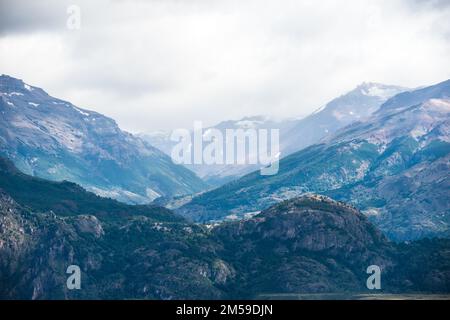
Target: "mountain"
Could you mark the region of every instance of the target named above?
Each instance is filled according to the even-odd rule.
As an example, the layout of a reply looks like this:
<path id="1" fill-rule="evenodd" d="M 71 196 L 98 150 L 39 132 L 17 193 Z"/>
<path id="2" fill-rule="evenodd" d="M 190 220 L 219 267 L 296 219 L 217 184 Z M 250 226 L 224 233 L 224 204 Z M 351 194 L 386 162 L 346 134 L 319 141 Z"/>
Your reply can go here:
<path id="1" fill-rule="evenodd" d="M 261 176 L 258 172 L 254 172 L 238 180 L 193 198 L 189 203 L 181 207 L 177 212 L 196 221 L 218 220 L 243 217 L 253 214 L 278 202 L 307 193 L 318 193 L 351 203 L 360 209 L 391 238 L 398 241 L 416 239 L 431 236 L 449 236 L 450 210 L 447 199 L 450 183 L 449 157 L 450 147 L 449 129 L 450 95 L 449 85 L 450 80 L 437 85 L 396 96 L 389 100 L 373 115 L 366 121 L 353 124 L 339 131 L 319 144 L 308 147 L 281 160 L 279 174 L 272 176 Z"/>
<path id="2" fill-rule="evenodd" d="M 302 119 L 295 119 L 273 120 L 265 116 L 246 117 L 239 120 L 228 120 L 204 129 L 204 133 L 214 129 L 220 130 L 225 137 L 225 129 L 269 129 L 278 129 L 280 133 L 280 152 L 283 157 L 318 142 L 327 135 L 331 135 L 339 129 L 349 124 L 366 118 L 376 111 L 389 98 L 408 89 L 403 87 L 373 83 L 363 83 L 351 91 L 331 101 L 312 114 Z M 186 165 L 212 186 L 218 186 L 256 170 L 260 170 L 261 165 L 250 165 Z M 162 151 L 169 155 L 176 142 L 170 141 L 170 132 L 159 131 L 140 134 L 139 136 Z M 249 153 L 249 157 L 255 156 Z"/>
<path id="3" fill-rule="evenodd" d="M 404 106 L 412 106 L 421 103 L 430 99 L 449 99 L 450 83 L 450 79 L 432 86 L 425 87 L 417 90 L 403 92 L 395 96 L 382 105 L 378 112 L 382 113 L 393 112 L 398 111 L 404 108 Z"/>
<path id="4" fill-rule="evenodd" d="M 170 136 L 171 136 L 171 132 L 166 131 L 162 130 L 159 130 L 155 131 L 151 131 L 147 133 L 139 133 L 135 135 L 147 142 L 151 145 L 165 153 L 166 155 L 171 156 L 172 149 L 176 144 L 178 142 L 171 141 Z"/>
<path id="5" fill-rule="evenodd" d="M 194 172 L 205 181 L 212 186 L 219 186 L 225 183 L 240 177 L 252 171 L 260 169 L 261 165 L 249 164 L 242 165 L 230 164 L 187 164 L 186 167 Z M 273 120 L 268 117 L 259 115 L 261 116 L 244 117 L 238 120 L 231 120 L 223 121 L 213 126 L 207 127 L 203 129 L 205 135 L 213 129 L 220 131 L 225 138 L 227 130 L 244 130 L 253 129 L 257 130 L 262 129 L 279 129 L 281 134 L 295 124 L 295 120 L 288 119 L 286 120 Z M 171 132 L 161 131 L 145 133 L 138 134 L 138 136 L 170 156 L 173 148 L 178 142 L 170 140 Z M 257 157 L 257 154 L 251 154 L 251 150 L 247 150 L 247 158 Z"/>
<path id="6" fill-rule="evenodd" d="M 340 293 L 340 299 L 347 297 L 351 292 L 370 293 L 366 286 L 367 270 L 368 265 L 378 265 L 382 271 L 382 291 L 377 293 L 434 292 L 448 292 L 450 264 L 449 239 L 428 240 L 399 245 L 391 242 L 355 208 L 327 197 L 315 195 L 307 195 L 284 201 L 265 210 L 253 218 L 222 224 L 214 230 L 214 235 L 223 245 L 223 251 L 219 251 L 221 256 L 234 267 L 236 275 L 231 281 L 238 289 L 237 296 L 252 297 L 259 296 L 263 293 L 280 297 L 280 293 L 288 294 L 315 293 Z"/>
<path id="7" fill-rule="evenodd" d="M 170 212 L 160 215 L 161 208 L 147 207 L 145 212 L 138 206 L 120 204 L 128 214 L 106 215 L 95 209 L 89 212 L 75 211 L 70 214 L 49 204 L 56 210 L 46 211 L 42 204 L 36 204 L 31 193 L 21 191 L 18 184 L 7 192 L 0 190 L 0 293 L 0 299 L 221 299 L 254 298 L 263 293 L 336 293 L 345 297 L 352 293 L 372 293 L 365 288 L 368 266 L 375 264 L 382 268 L 383 293 L 399 292 L 448 293 L 450 241 L 444 240 L 397 245 L 388 241 L 361 213 L 349 206 L 321 196 L 306 196 L 286 201 L 268 209 L 256 217 L 243 221 L 227 223 L 211 228 L 170 218 Z M 100 208 L 105 200 L 114 207 L 117 202 L 100 198 L 73 187 L 66 198 L 56 199 L 66 194 L 67 183 L 58 183 L 23 175 L 14 170 L 10 162 L 1 162 L 0 182 L 6 177 L 10 181 L 15 178 L 25 190 L 32 188 L 55 203 L 66 203 L 68 198 L 80 199 L 76 203 L 83 203 L 87 198 L 93 208 Z M 68 290 L 66 286 L 68 265 L 78 265 L 81 270 L 81 290 Z"/>
<path id="8" fill-rule="evenodd" d="M 166 299 L 181 298 L 192 299 L 221 298 L 223 295 L 219 289 L 214 287 L 214 276 L 226 266 L 219 265 L 213 268 L 214 255 L 210 253 L 201 228 L 180 223 L 170 223 L 133 213 L 132 208 L 129 216 L 113 220 L 90 215 L 59 216 L 52 212 L 37 212 L 22 206 L 16 202 L 8 195 L 0 191 L 0 282 L 0 299 Z M 67 275 L 66 270 L 69 265 L 78 265 L 81 270 L 81 290 L 68 290 L 66 286 Z"/>
<path id="9" fill-rule="evenodd" d="M 85 190 L 77 184 L 70 182 L 57 182 L 27 175 L 19 171 L 10 160 L 0 157 L 0 190 L 11 196 L 22 205 L 39 212 L 52 212 L 60 216 L 93 215 L 102 219 L 110 219 L 125 218 L 134 215 L 140 215 L 153 218 L 159 221 L 166 221 L 173 222 L 185 220 L 166 208 L 153 205 L 130 205 L 111 199 L 101 197 Z"/>
<path id="10" fill-rule="evenodd" d="M 371 225 L 364 216 L 351 207 L 322 196 L 305 196 L 286 201 L 269 208 L 251 219 L 221 225 L 215 230 L 215 234 L 224 245 L 224 254 L 228 261 L 234 261 L 237 276 L 235 282 L 243 292 L 250 292 L 251 296 L 268 292 L 291 293 L 307 292 L 312 293 L 351 292 L 366 292 L 366 270 L 369 265 L 378 265 L 388 273 L 395 267 L 394 249 L 384 236 Z"/>
<path id="11" fill-rule="evenodd" d="M 0 81 L 0 155 L 10 158 L 20 170 L 35 176 L 58 181 L 66 180 L 74 182 L 100 195 L 109 197 L 132 203 L 147 203 L 161 196 L 171 196 L 194 193 L 203 190 L 206 186 L 200 178 L 182 166 L 173 164 L 170 158 L 157 149 L 138 138 L 121 130 L 113 120 L 98 113 L 80 108 L 66 101 L 51 97 L 42 89 L 28 85 L 20 80 L 2 74 Z"/>
<path id="12" fill-rule="evenodd" d="M 121 299 L 137 297 L 152 299 L 169 299 L 173 297 L 198 298 L 220 298 L 221 294 L 203 274 L 210 267 L 216 273 L 221 272 L 222 264 L 213 267 L 214 257 L 208 248 L 209 240 L 205 240 L 206 228 L 186 223 L 184 219 L 161 207 L 146 205 L 129 205 L 97 196 L 72 183 L 51 181 L 29 176 L 18 171 L 10 161 L 3 159 L 0 163 L 0 291 L 0 299 L 96 299 L 100 298 Z M 67 267 L 73 264 L 80 266 L 82 273 L 82 290 L 69 291 L 66 287 Z"/>
<path id="13" fill-rule="evenodd" d="M 284 157 L 285 156 L 319 142 L 323 137 L 331 135 L 340 129 L 356 121 L 362 121 L 378 110 L 380 106 L 390 98 L 409 89 L 403 87 L 369 82 L 364 82 L 351 91 L 341 96 L 334 99 L 308 117 L 300 120 L 282 135 L 281 142 Z"/>

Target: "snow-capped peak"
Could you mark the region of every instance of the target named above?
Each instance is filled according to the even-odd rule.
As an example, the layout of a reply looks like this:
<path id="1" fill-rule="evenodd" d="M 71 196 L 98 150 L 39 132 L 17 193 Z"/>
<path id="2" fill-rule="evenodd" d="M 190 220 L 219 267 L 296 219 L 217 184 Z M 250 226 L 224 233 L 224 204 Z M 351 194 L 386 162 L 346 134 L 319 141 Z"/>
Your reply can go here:
<path id="1" fill-rule="evenodd" d="M 378 97 L 383 99 L 387 99 L 402 91 L 406 90 L 405 89 L 397 86 L 386 85 L 378 83 L 368 82 L 364 82 L 356 88 L 364 95 L 372 97 Z"/>

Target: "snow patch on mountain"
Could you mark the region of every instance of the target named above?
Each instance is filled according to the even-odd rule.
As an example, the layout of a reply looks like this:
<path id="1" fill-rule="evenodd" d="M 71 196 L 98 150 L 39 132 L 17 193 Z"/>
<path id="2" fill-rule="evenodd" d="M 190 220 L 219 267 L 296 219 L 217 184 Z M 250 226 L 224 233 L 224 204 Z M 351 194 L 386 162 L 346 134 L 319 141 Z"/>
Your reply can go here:
<path id="1" fill-rule="evenodd" d="M 162 196 L 160 195 L 162 194 L 160 194 L 152 189 L 153 188 L 146 188 L 146 193 L 148 198 L 152 201 Z"/>
<path id="2" fill-rule="evenodd" d="M 258 127 L 258 125 L 260 125 L 264 123 L 264 121 L 258 120 L 243 120 L 236 122 L 236 124 L 239 128 L 246 129 L 254 129 Z"/>
<path id="3" fill-rule="evenodd" d="M 431 99 L 424 103 L 423 107 L 429 109 L 433 111 L 442 112 L 450 112 L 450 99 Z"/>
<path id="4" fill-rule="evenodd" d="M 427 134 L 428 132 L 428 130 L 423 126 L 417 126 L 410 132 L 411 136 L 417 140 L 419 138 Z"/>
<path id="5" fill-rule="evenodd" d="M 23 94 L 19 92 L 12 92 L 8 95 L 13 96 L 15 95 L 19 96 L 23 96 Z"/>
<path id="6" fill-rule="evenodd" d="M 360 179 L 364 178 L 364 177 L 368 170 L 370 166 L 370 162 L 366 160 L 363 160 L 360 165 L 356 170 L 356 180 L 360 180 Z"/>
<path id="7" fill-rule="evenodd" d="M 364 83 L 361 87 L 361 91 L 363 95 L 374 97 L 378 97 L 386 100 L 394 95 L 398 93 L 398 90 L 381 84 L 371 83 Z"/>
<path id="8" fill-rule="evenodd" d="M 76 107 L 73 107 L 73 109 L 74 109 L 79 113 L 84 116 L 88 116 L 87 117 L 91 115 L 89 113 L 82 110 Z"/>

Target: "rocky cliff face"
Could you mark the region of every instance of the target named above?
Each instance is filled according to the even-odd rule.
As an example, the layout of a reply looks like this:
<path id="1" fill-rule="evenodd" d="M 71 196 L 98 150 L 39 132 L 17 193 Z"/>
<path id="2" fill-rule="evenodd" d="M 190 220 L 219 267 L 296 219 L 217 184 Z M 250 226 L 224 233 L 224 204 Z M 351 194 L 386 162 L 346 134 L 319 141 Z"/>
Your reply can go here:
<path id="1" fill-rule="evenodd" d="M 201 228 L 175 223 L 168 223 L 137 215 L 133 218 L 116 220 L 105 218 L 99 220 L 95 216 L 83 215 L 63 217 L 50 213 L 31 212 L 17 204 L 11 197 L 2 192 L 0 200 L 0 280 L 2 284 L 0 291 L 0 299 L 82 299 L 115 298 L 119 299 L 134 298 L 163 299 L 183 298 L 188 299 L 221 298 L 224 293 L 214 285 L 226 283 L 231 272 L 227 264 L 216 258 L 208 249 L 207 242 L 203 244 L 204 232 Z M 78 265 L 82 270 L 81 290 L 68 290 L 66 284 L 67 277 L 66 270 L 69 265 Z"/>
<path id="2" fill-rule="evenodd" d="M 397 262 L 394 257 L 394 248 L 387 240 L 366 218 L 353 208 L 325 197 L 311 195 L 285 201 L 266 210 L 251 219 L 227 224 L 217 228 L 216 234 L 225 246 L 226 255 L 236 262 L 240 282 L 246 291 L 255 293 L 268 292 L 307 292 L 314 293 L 354 291 L 365 291 L 366 268 L 371 265 L 378 265 L 389 274 Z"/>
<path id="3" fill-rule="evenodd" d="M 66 101 L 51 97 L 42 89 L 28 85 L 21 80 L 4 75 L 0 77 L 0 154 L 9 158 L 23 171 L 29 174 L 52 180 L 68 180 L 79 184 L 98 194 L 133 203 L 147 203 L 161 196 L 171 196 L 195 193 L 205 188 L 205 184 L 194 174 L 182 166 L 174 165 L 169 157 L 142 140 L 121 130 L 113 120 L 98 113 L 80 108 Z"/>

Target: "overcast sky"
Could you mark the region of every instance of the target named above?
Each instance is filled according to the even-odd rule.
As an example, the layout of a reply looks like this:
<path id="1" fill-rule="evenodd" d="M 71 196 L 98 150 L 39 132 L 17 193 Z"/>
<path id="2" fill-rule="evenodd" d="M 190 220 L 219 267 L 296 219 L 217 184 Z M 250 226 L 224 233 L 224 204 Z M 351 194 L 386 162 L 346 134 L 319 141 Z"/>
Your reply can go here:
<path id="1" fill-rule="evenodd" d="M 20 78 L 29 84 L 41 87 L 54 96 L 68 100 L 81 107 L 98 111 L 115 119 L 123 129 L 133 132 L 151 131 L 156 129 L 191 128 L 194 120 L 201 120 L 208 126 L 220 121 L 251 115 L 264 114 L 279 118 L 302 116 L 316 109 L 331 99 L 366 81 L 415 87 L 440 82 L 450 77 L 450 1 L 404 0 L 271 0 L 153 0 L 77 1 L 42 1 L 0 0 L 0 73 Z M 67 6 L 75 3 L 81 10 L 81 30 L 71 30 L 66 27 Z"/>

